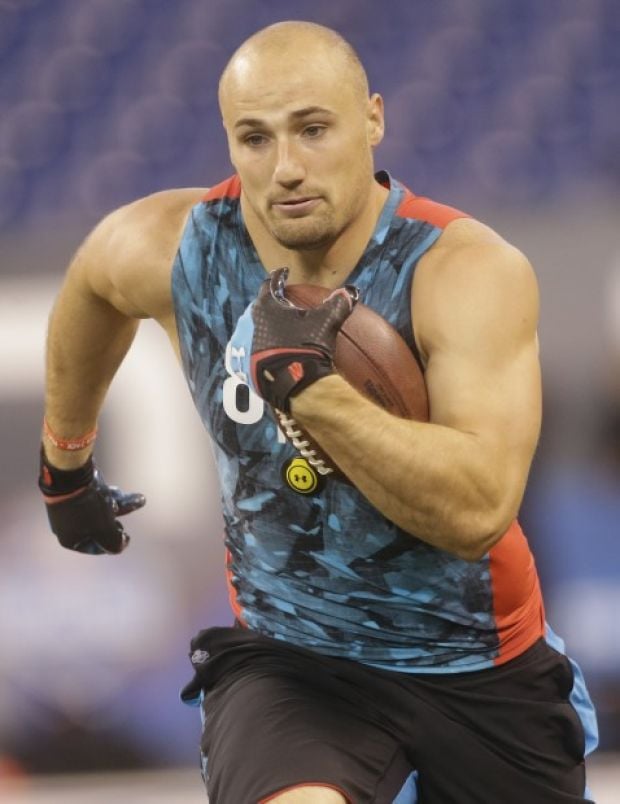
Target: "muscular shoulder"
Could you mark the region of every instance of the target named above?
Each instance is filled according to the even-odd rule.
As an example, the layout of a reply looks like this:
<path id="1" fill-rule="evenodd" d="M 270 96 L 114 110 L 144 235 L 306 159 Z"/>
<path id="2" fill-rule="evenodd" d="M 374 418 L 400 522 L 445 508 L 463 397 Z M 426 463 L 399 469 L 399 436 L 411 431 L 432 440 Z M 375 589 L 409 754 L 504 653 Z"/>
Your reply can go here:
<path id="1" fill-rule="evenodd" d="M 475 336 L 475 323 L 482 320 L 486 328 L 495 328 L 499 339 L 504 331 L 510 338 L 520 331 L 535 331 L 538 317 L 538 293 L 536 279 L 531 265 L 525 255 L 488 226 L 471 219 L 458 219 L 449 224 L 437 242 L 421 260 L 414 279 L 412 305 L 417 339 L 425 359 L 433 346 L 440 346 L 444 335 L 454 329 L 463 333 L 464 321 Z"/>
<path id="2" fill-rule="evenodd" d="M 163 191 L 137 200 L 112 212 L 98 224 L 86 240 L 77 255 L 76 262 L 85 273 L 88 283 L 93 290 L 127 315 L 162 319 L 169 315 L 171 307 L 170 276 L 172 265 L 189 211 L 205 194 L 206 188 L 190 188 Z"/>

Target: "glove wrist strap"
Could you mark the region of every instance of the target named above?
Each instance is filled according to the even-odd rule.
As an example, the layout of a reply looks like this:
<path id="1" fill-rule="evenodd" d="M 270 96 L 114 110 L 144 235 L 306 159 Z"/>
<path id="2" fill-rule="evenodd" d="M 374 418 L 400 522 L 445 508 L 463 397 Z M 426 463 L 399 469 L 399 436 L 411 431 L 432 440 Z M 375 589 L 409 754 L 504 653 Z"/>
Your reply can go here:
<path id="1" fill-rule="evenodd" d="M 333 374 L 333 368 L 330 360 L 326 358 L 308 357 L 302 356 L 295 360 L 291 360 L 290 354 L 266 359 L 260 362 L 258 366 L 258 373 L 261 378 L 261 389 L 275 408 L 286 413 L 290 413 L 290 398 L 300 393 L 311 384 L 324 377 Z"/>
<path id="2" fill-rule="evenodd" d="M 70 470 L 59 469 L 48 462 L 42 445 L 40 456 L 40 472 L 38 484 L 41 491 L 47 496 L 56 496 L 69 494 L 89 485 L 93 479 L 95 467 L 92 456 L 80 467 Z"/>

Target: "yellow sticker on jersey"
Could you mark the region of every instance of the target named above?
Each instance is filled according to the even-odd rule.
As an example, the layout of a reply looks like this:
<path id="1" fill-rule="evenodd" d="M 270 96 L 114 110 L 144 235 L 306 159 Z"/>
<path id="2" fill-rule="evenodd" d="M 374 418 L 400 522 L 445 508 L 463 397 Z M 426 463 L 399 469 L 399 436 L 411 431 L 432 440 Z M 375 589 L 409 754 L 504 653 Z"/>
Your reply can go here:
<path id="1" fill-rule="evenodd" d="M 311 494 L 319 490 L 322 485 L 322 478 L 308 462 L 307 460 L 301 457 L 294 457 L 285 463 L 282 469 L 282 474 L 285 481 L 289 487 L 294 491 L 301 494 Z"/>

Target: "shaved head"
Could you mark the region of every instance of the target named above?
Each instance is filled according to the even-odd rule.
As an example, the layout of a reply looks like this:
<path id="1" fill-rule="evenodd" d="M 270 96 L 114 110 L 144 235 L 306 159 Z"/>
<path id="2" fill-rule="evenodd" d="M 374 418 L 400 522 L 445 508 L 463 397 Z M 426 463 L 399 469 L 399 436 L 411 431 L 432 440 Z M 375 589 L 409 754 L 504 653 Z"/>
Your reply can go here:
<path id="1" fill-rule="evenodd" d="M 232 56 L 220 79 L 219 101 L 231 159 L 242 184 L 241 206 L 245 221 L 256 237 L 266 232 L 269 239 L 289 249 L 322 249 L 331 246 L 353 223 L 363 228 L 374 214 L 378 183 L 374 182 L 373 149 L 383 137 L 383 101 L 378 94 L 369 95 L 367 77 L 356 52 L 336 31 L 310 22 L 287 21 L 264 28 L 245 41 Z"/>
<path id="2" fill-rule="evenodd" d="M 255 33 L 236 50 L 223 71 L 219 84 L 218 97 L 223 116 L 228 91 L 231 85 L 251 77 L 262 61 L 279 64 L 282 69 L 294 69 L 295 65 L 313 59 L 327 60 L 334 72 L 335 80 L 359 93 L 361 99 L 367 99 L 369 91 L 368 82 L 365 70 L 354 48 L 337 32 L 319 24 L 302 21 L 284 21 L 269 26 Z"/>

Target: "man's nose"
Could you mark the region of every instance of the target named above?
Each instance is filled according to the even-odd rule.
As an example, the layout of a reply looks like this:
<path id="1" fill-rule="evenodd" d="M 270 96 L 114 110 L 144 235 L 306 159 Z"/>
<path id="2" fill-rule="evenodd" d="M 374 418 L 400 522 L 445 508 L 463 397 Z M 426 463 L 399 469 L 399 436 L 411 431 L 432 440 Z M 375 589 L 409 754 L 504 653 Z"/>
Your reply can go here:
<path id="1" fill-rule="evenodd" d="M 300 184 L 306 176 L 305 168 L 297 150 L 289 139 L 278 142 L 277 159 L 274 171 L 274 178 L 276 182 L 286 186 Z"/>

